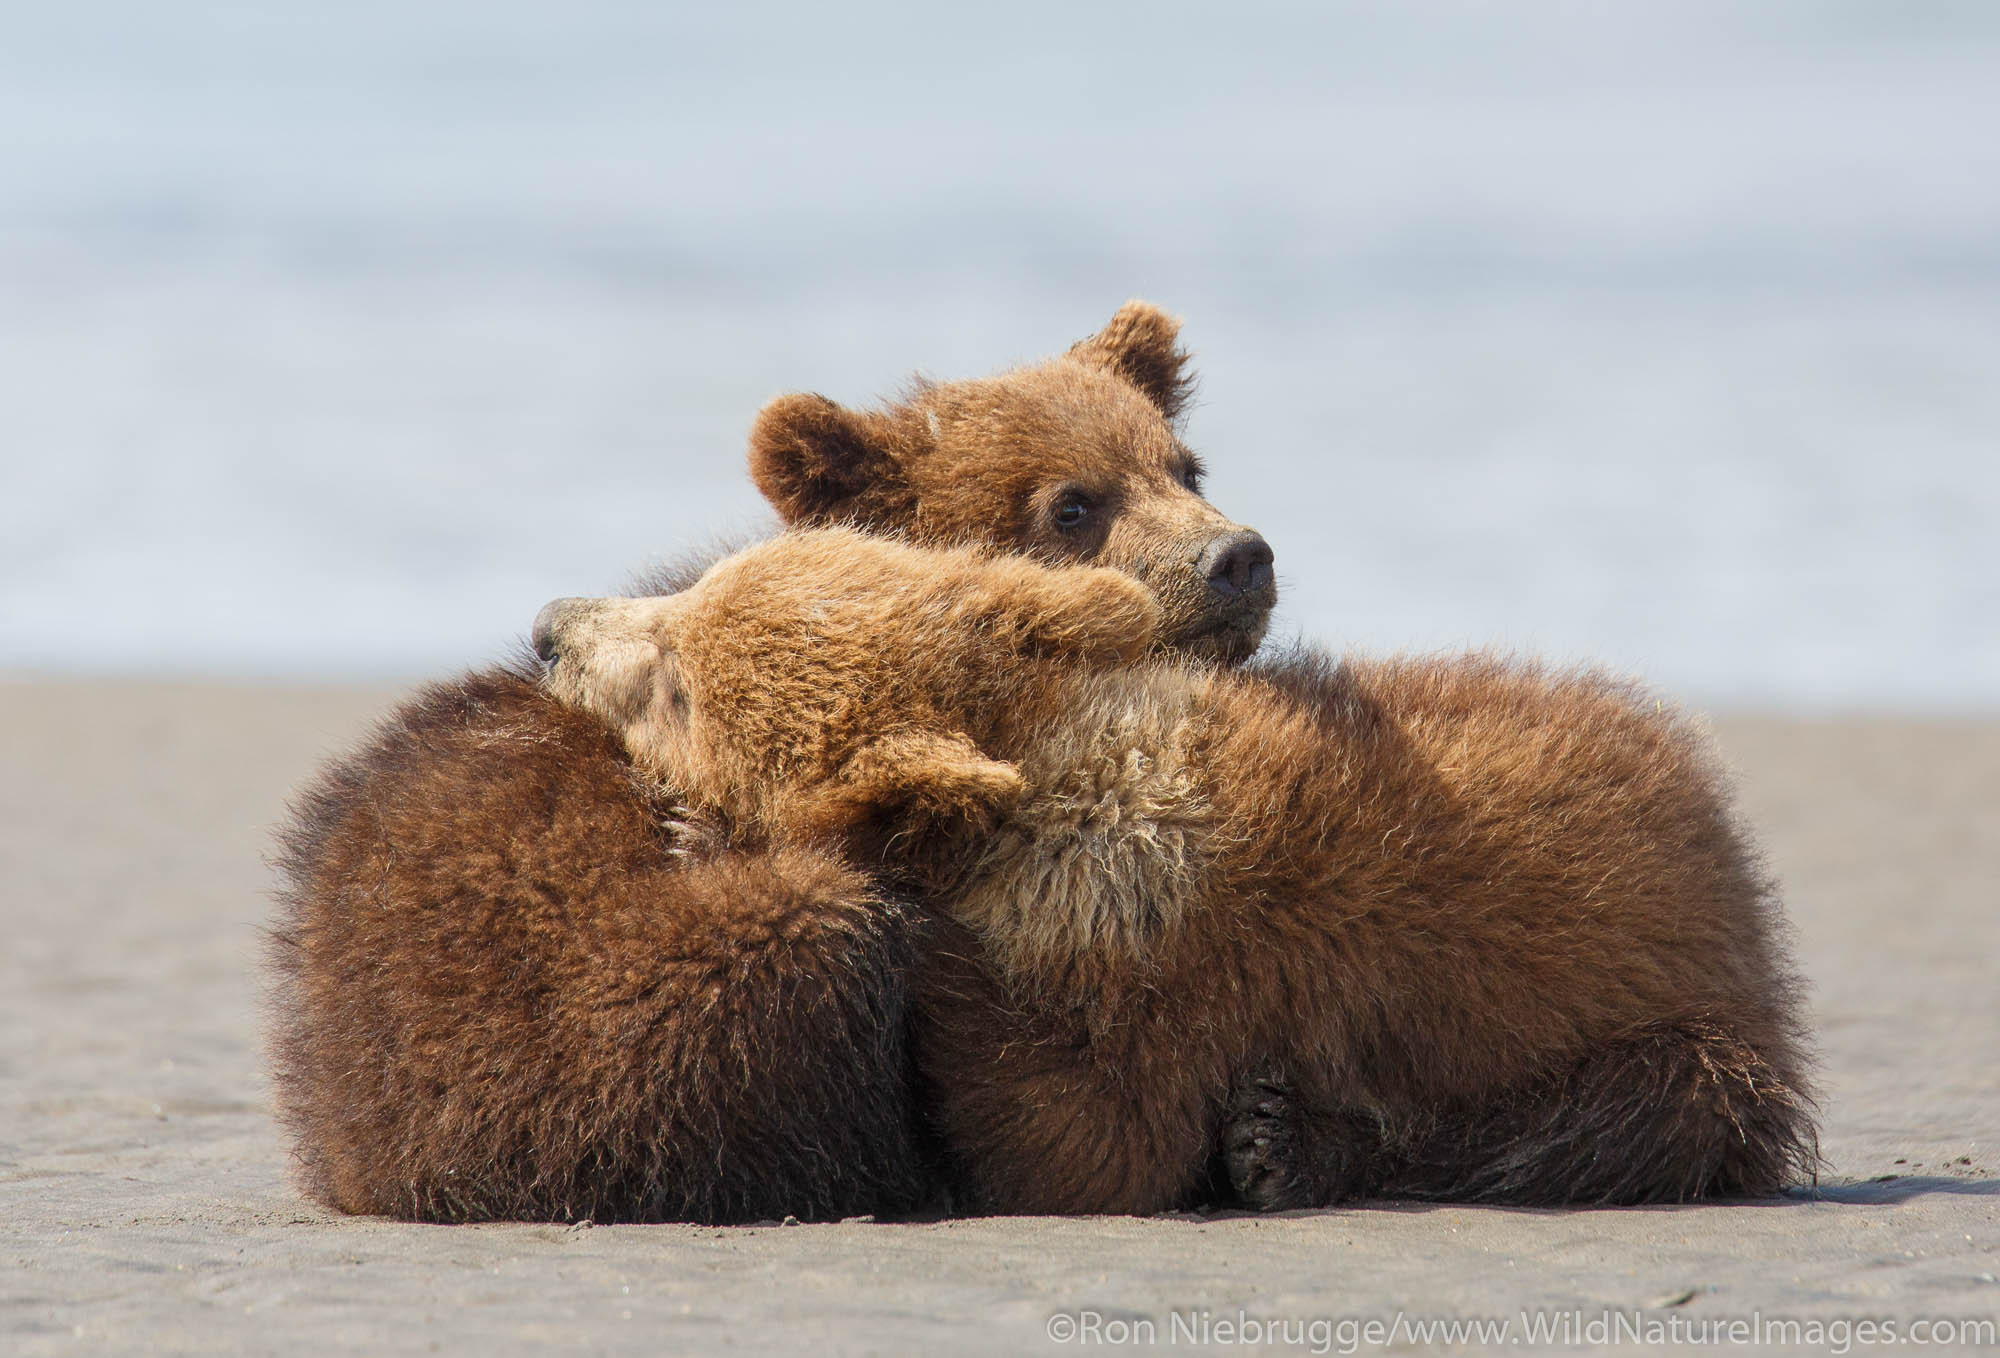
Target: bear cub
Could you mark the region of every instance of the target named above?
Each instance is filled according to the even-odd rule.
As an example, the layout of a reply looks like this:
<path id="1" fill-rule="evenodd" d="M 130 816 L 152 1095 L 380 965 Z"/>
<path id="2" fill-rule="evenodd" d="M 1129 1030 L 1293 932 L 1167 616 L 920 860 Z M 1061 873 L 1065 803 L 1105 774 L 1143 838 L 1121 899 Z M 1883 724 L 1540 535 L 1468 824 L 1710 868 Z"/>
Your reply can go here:
<path id="1" fill-rule="evenodd" d="M 557 601 L 535 628 L 552 694 L 609 722 L 635 760 L 707 815 L 888 857 L 885 874 L 943 918 L 919 968 L 916 1055 L 961 1202 L 995 1211 L 1153 1212 L 1203 1200 L 1219 1175 L 1243 1201 L 1271 1208 L 1390 1196 L 1526 1203 L 1665 1201 L 1774 1193 L 1812 1167 L 1815 1146 L 1795 985 L 1772 892 L 1734 819 L 1709 749 L 1685 721 L 1627 685 L 1479 657 L 1338 663 L 1305 652 L 1235 673 L 1134 654 L 1161 641 L 1160 612 L 1127 577 L 911 545 L 838 529 L 787 534 L 726 560 L 672 598 Z"/>

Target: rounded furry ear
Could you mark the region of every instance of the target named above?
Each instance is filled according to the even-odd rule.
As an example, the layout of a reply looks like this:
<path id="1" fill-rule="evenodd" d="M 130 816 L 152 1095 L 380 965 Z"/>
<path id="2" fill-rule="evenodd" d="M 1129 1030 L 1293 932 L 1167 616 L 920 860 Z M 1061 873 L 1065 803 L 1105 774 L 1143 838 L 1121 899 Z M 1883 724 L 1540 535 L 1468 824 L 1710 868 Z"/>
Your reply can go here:
<path id="1" fill-rule="evenodd" d="M 1176 344 L 1181 322 L 1150 303 L 1134 299 L 1123 306 L 1100 332 L 1071 346 L 1070 356 L 1101 366 L 1120 376 L 1149 398 L 1169 421 L 1179 419 L 1192 392 L 1193 376 L 1185 371 L 1189 355 Z"/>
<path id="2" fill-rule="evenodd" d="M 780 397 L 767 404 L 757 417 L 750 436 L 749 469 L 754 483 L 788 526 L 852 521 L 863 524 L 879 519 L 889 507 L 906 497 L 907 486 L 902 472 L 875 420 L 816 394 L 797 393 Z"/>

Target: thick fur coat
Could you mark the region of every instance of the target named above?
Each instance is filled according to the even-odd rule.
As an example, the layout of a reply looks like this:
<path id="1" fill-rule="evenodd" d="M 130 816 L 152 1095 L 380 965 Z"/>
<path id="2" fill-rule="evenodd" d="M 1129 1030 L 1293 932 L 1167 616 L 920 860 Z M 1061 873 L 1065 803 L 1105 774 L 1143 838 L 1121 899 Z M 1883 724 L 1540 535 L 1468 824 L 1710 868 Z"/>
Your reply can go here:
<path id="1" fill-rule="evenodd" d="M 831 531 L 783 536 L 728 560 L 674 599 L 566 602 L 541 619 L 551 691 L 610 720 L 636 758 L 701 811 L 781 837 L 835 838 L 943 917 L 922 966 L 916 1054 L 961 1203 L 1002 1211 L 1148 1212 L 1198 1201 L 1220 1180 L 1258 1207 L 1317 1204 L 1376 1194 L 1530 1203 L 1650 1201 L 1773 1193 L 1812 1167 L 1814 1139 L 1795 986 L 1775 897 L 1732 813 L 1712 752 L 1691 725 L 1638 690 L 1606 679 L 1478 658 L 1337 664 L 1307 652 L 1234 674 L 1162 661 L 1119 664 L 1118 627 L 1158 638 L 1128 579 L 1103 571 L 1053 570 Z"/>
<path id="2" fill-rule="evenodd" d="M 911 907 L 819 837 L 777 834 L 687 807 L 674 790 L 642 777 L 600 719 L 561 706 L 538 685 L 532 660 L 428 687 L 394 712 L 359 750 L 330 764 L 302 792 L 280 837 L 278 907 L 269 943 L 275 1096 L 310 1196 L 340 1210 L 449 1222 L 492 1218 L 729 1221 L 909 1211 L 933 1199 L 936 1181 L 916 1107 L 909 1023 L 920 936 Z M 929 542 L 972 541 L 1053 561 L 1095 561 L 1147 580 L 1147 617 L 1181 651 L 1229 661 L 1254 650 L 1275 595 L 1268 547 L 1199 498 L 1199 466 L 1177 427 L 1188 383 L 1176 322 L 1139 302 L 1059 357 L 991 378 L 923 385 L 879 411 L 854 411 L 817 396 L 782 396 L 761 413 L 750 436 L 752 474 L 786 522 L 847 521 Z M 668 594 L 699 571 L 655 575 L 641 591 Z"/>
<path id="3" fill-rule="evenodd" d="M 425 1219 L 755 1219 L 783 1209 L 803 1217 L 916 1207 L 931 1190 L 908 1101 L 905 980 L 916 954 L 907 908 L 833 854 L 757 841 L 732 843 L 716 819 L 691 815 L 640 779 L 599 720 L 556 706 L 520 668 L 433 687 L 398 710 L 362 752 L 334 766 L 300 800 L 283 846 L 287 911 L 274 942 L 278 1092 L 309 1195 L 343 1211 Z"/>

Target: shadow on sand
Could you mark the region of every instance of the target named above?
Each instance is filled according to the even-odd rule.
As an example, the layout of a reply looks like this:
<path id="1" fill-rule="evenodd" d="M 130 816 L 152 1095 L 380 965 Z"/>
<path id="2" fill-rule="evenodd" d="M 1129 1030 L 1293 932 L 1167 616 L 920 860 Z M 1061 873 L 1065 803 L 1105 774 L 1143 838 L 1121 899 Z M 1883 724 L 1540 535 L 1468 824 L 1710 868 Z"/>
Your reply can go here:
<path id="1" fill-rule="evenodd" d="M 1269 1215 L 1298 1218 L 1348 1214 L 1358 1211 L 1422 1214 L 1445 1210 L 1481 1210 L 1539 1216 L 1556 1216 L 1600 1211 L 1699 1212 L 1720 1207 L 1778 1209 L 1819 1202 L 1856 1206 L 1894 1206 L 1919 1198 L 1942 1194 L 2000 1198 L 2000 1179 L 1913 1175 L 1897 1175 L 1857 1182 L 1823 1184 L 1791 1189 L 1775 1197 L 1755 1199 L 1714 1199 L 1688 1203 L 1606 1206 L 1536 1207 L 1416 1201 L 1373 1200 L 1326 1208 L 1299 1209 Z M 1175 1213 L 1166 1215 L 1194 1220 L 1253 1219 L 1261 1214 L 1236 1210 L 1207 1213 Z"/>
<path id="2" fill-rule="evenodd" d="M 1792 1191 L 1787 1197 L 1794 1201 L 1824 1201 L 1850 1205 L 1896 1205 L 1920 1197 L 1942 1194 L 2000 1197 L 2000 1179 L 1979 1179 L 1921 1175 L 1891 1175 L 1859 1182 L 1821 1185 Z"/>

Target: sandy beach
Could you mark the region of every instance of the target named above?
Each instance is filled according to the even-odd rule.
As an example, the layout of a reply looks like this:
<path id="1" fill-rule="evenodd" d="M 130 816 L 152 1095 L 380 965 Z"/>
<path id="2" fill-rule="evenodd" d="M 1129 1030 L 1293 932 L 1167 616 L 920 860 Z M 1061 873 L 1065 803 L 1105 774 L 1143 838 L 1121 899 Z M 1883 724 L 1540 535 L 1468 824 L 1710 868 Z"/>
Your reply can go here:
<path id="1" fill-rule="evenodd" d="M 0 1343 L 6 1353 L 273 1352 L 347 1345 L 378 1353 L 547 1349 L 596 1353 L 1058 1351 L 1096 1339 L 1164 1349 L 1228 1349 L 1251 1337 L 1272 1351 L 1360 1352 L 1463 1347 L 1468 1338 L 1420 1328 L 1443 1318 L 1509 1323 L 1474 1347 L 1526 1343 L 1525 1324 L 1598 1324 L 1605 1315 L 1719 1337 L 1716 1323 L 1884 1322 L 1898 1337 L 1993 1343 L 2000 1309 L 2000 909 L 2000 721 L 1726 718 L 1716 726 L 1785 889 L 1819 1025 L 1827 1173 L 1818 1190 L 1767 1203 L 1636 1210 L 1514 1211 L 1385 1205 L 1266 1218 L 1006 1220 L 745 1228 L 496 1226 L 446 1229 L 330 1216 L 294 1194 L 260 1059 L 257 964 L 269 876 L 261 855 L 288 791 L 394 698 L 388 690 L 15 681 L 0 687 L 0 834 L 7 947 L 0 953 Z M 1798 1348 L 1820 1331 L 1762 1331 Z"/>

